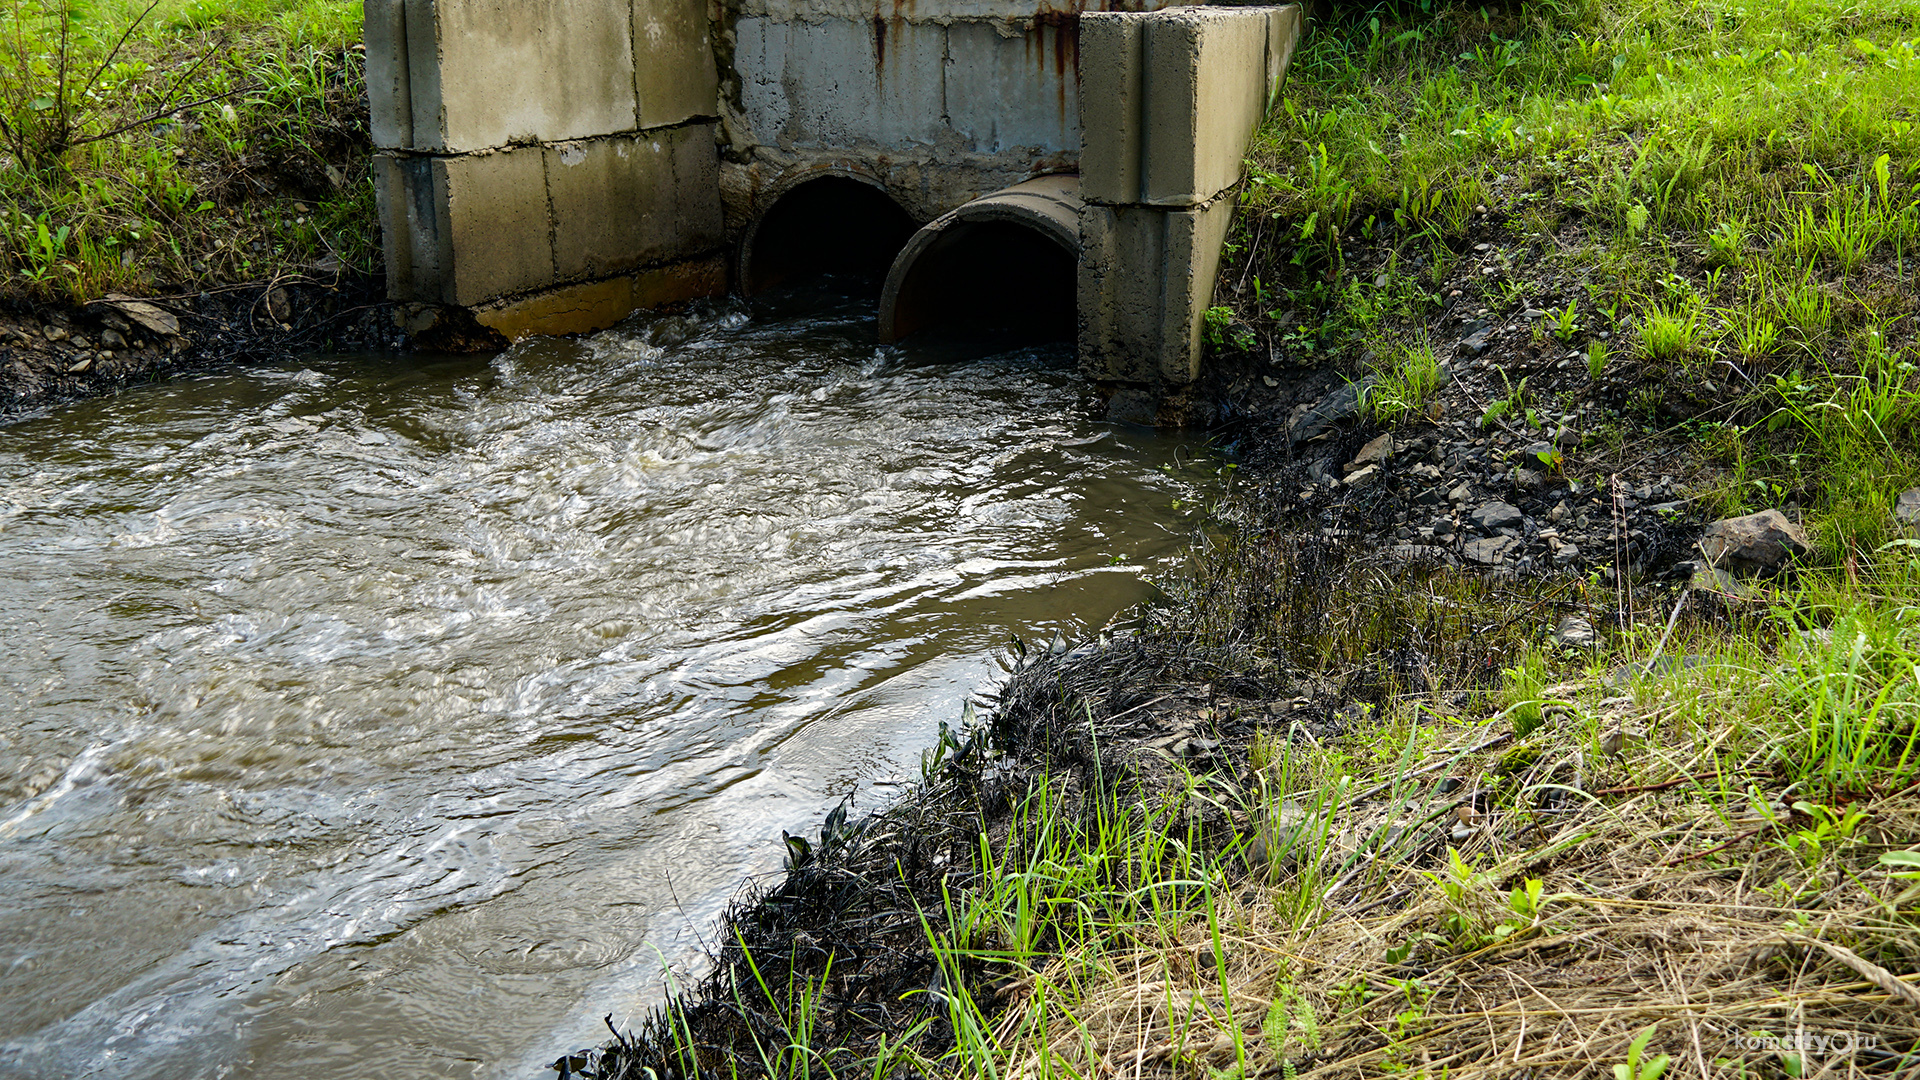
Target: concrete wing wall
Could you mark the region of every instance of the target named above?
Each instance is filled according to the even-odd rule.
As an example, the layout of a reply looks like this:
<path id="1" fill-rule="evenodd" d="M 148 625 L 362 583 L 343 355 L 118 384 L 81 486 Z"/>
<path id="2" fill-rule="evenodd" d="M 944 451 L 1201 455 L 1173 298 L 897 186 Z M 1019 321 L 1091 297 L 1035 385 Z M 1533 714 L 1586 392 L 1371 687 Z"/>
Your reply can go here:
<path id="1" fill-rule="evenodd" d="M 1082 130 L 1081 185 L 1080 353 L 1083 366 L 1103 379 L 1147 385 L 1187 384 L 1198 376 L 1203 316 L 1211 298 L 1247 143 L 1275 98 L 1301 27 L 1298 4 L 1279 7 L 1185 7 L 1143 14 L 1087 13 L 1080 20 Z"/>
<path id="2" fill-rule="evenodd" d="M 713 292 L 725 287 L 716 130 L 719 107 L 705 0 L 366 0 L 366 30 L 377 192 L 386 239 L 390 296 L 399 300 L 481 307 L 516 296 L 651 270 L 682 292 Z M 492 315 L 503 332 L 582 329 L 581 305 L 570 301 Z M 661 286 L 635 280 L 626 292 L 651 295 Z M 608 309 L 603 299 L 587 305 L 602 319 Z"/>

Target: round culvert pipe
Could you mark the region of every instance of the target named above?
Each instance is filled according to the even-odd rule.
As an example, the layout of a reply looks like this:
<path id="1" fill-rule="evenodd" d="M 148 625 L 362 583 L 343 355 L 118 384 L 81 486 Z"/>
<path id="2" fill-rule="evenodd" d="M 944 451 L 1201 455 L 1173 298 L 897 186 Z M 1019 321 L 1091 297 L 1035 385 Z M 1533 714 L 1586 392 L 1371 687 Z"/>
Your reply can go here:
<path id="1" fill-rule="evenodd" d="M 948 323 L 1014 327 L 1047 337 L 1072 337 L 1075 285 L 1080 244 L 1079 217 L 1082 206 L 1077 175 L 1050 175 L 1029 180 L 975 199 L 932 221 L 913 234 L 893 262 L 886 279 L 880 303 L 879 336 L 882 342 L 895 342 L 925 328 Z"/>

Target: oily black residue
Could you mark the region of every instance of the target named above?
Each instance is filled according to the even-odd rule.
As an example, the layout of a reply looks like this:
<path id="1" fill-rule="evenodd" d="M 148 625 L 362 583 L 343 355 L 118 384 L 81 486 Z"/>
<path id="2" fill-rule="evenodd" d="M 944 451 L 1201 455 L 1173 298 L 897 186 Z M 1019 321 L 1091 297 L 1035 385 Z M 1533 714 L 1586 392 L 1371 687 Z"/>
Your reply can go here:
<path id="1" fill-rule="evenodd" d="M 1138 707 L 1166 694 L 1169 659 L 1158 650 L 1130 640 L 1031 662 L 1004 687 L 990 720 L 969 732 L 942 735 L 951 754 L 914 795 L 859 823 L 843 824 L 837 811 L 803 854 L 790 849 L 790 869 L 779 885 L 736 901 L 723 918 L 710 974 L 604 1048 L 579 1052 L 554 1064 L 562 1073 L 615 1080 L 701 1080 L 721 1076 L 758 1080 L 781 1048 L 801 1043 L 865 1060 L 884 1046 L 936 1057 L 954 1046 L 945 997 L 963 990 L 988 1011 L 1011 973 L 970 958 L 944 970 L 928 941 L 949 933 L 947 904 L 976 885 L 980 836 L 1003 837 L 1015 805 L 1034 784 L 1051 780 L 1069 813 L 1094 814 L 1090 792 L 1138 789 L 1147 770 L 1139 756 L 1116 752 L 1119 729 L 1142 720 Z M 810 1032 L 791 1031 L 803 990 L 815 1000 Z M 1132 713 L 1126 724 L 1108 721 Z"/>

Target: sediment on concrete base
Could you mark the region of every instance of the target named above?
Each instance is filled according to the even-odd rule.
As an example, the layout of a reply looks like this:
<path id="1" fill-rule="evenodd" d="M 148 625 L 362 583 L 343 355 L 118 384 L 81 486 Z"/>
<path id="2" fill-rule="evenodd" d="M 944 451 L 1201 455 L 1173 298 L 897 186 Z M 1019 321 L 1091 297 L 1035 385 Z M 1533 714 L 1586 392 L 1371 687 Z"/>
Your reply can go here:
<path id="1" fill-rule="evenodd" d="M 571 285 L 491 304 L 474 310 L 474 320 L 512 342 L 528 336 L 588 333 L 611 326 L 635 311 L 724 294 L 727 286 L 726 259 L 717 254 L 598 281 Z"/>

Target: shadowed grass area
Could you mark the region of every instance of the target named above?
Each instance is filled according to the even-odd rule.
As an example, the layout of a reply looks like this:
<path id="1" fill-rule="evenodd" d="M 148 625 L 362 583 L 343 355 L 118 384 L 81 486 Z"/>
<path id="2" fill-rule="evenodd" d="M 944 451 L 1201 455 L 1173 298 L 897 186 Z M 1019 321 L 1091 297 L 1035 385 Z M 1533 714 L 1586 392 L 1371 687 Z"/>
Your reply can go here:
<path id="1" fill-rule="evenodd" d="M 0 267 L 7 293 L 43 300 L 82 301 L 110 291 L 130 292 L 304 275 L 326 278 L 375 273 L 379 241 L 367 168 L 369 154 L 359 40 L 360 5 L 321 0 L 293 5 L 202 0 L 144 5 L 115 0 L 7 0 L 0 7 L 0 209 Z"/>

